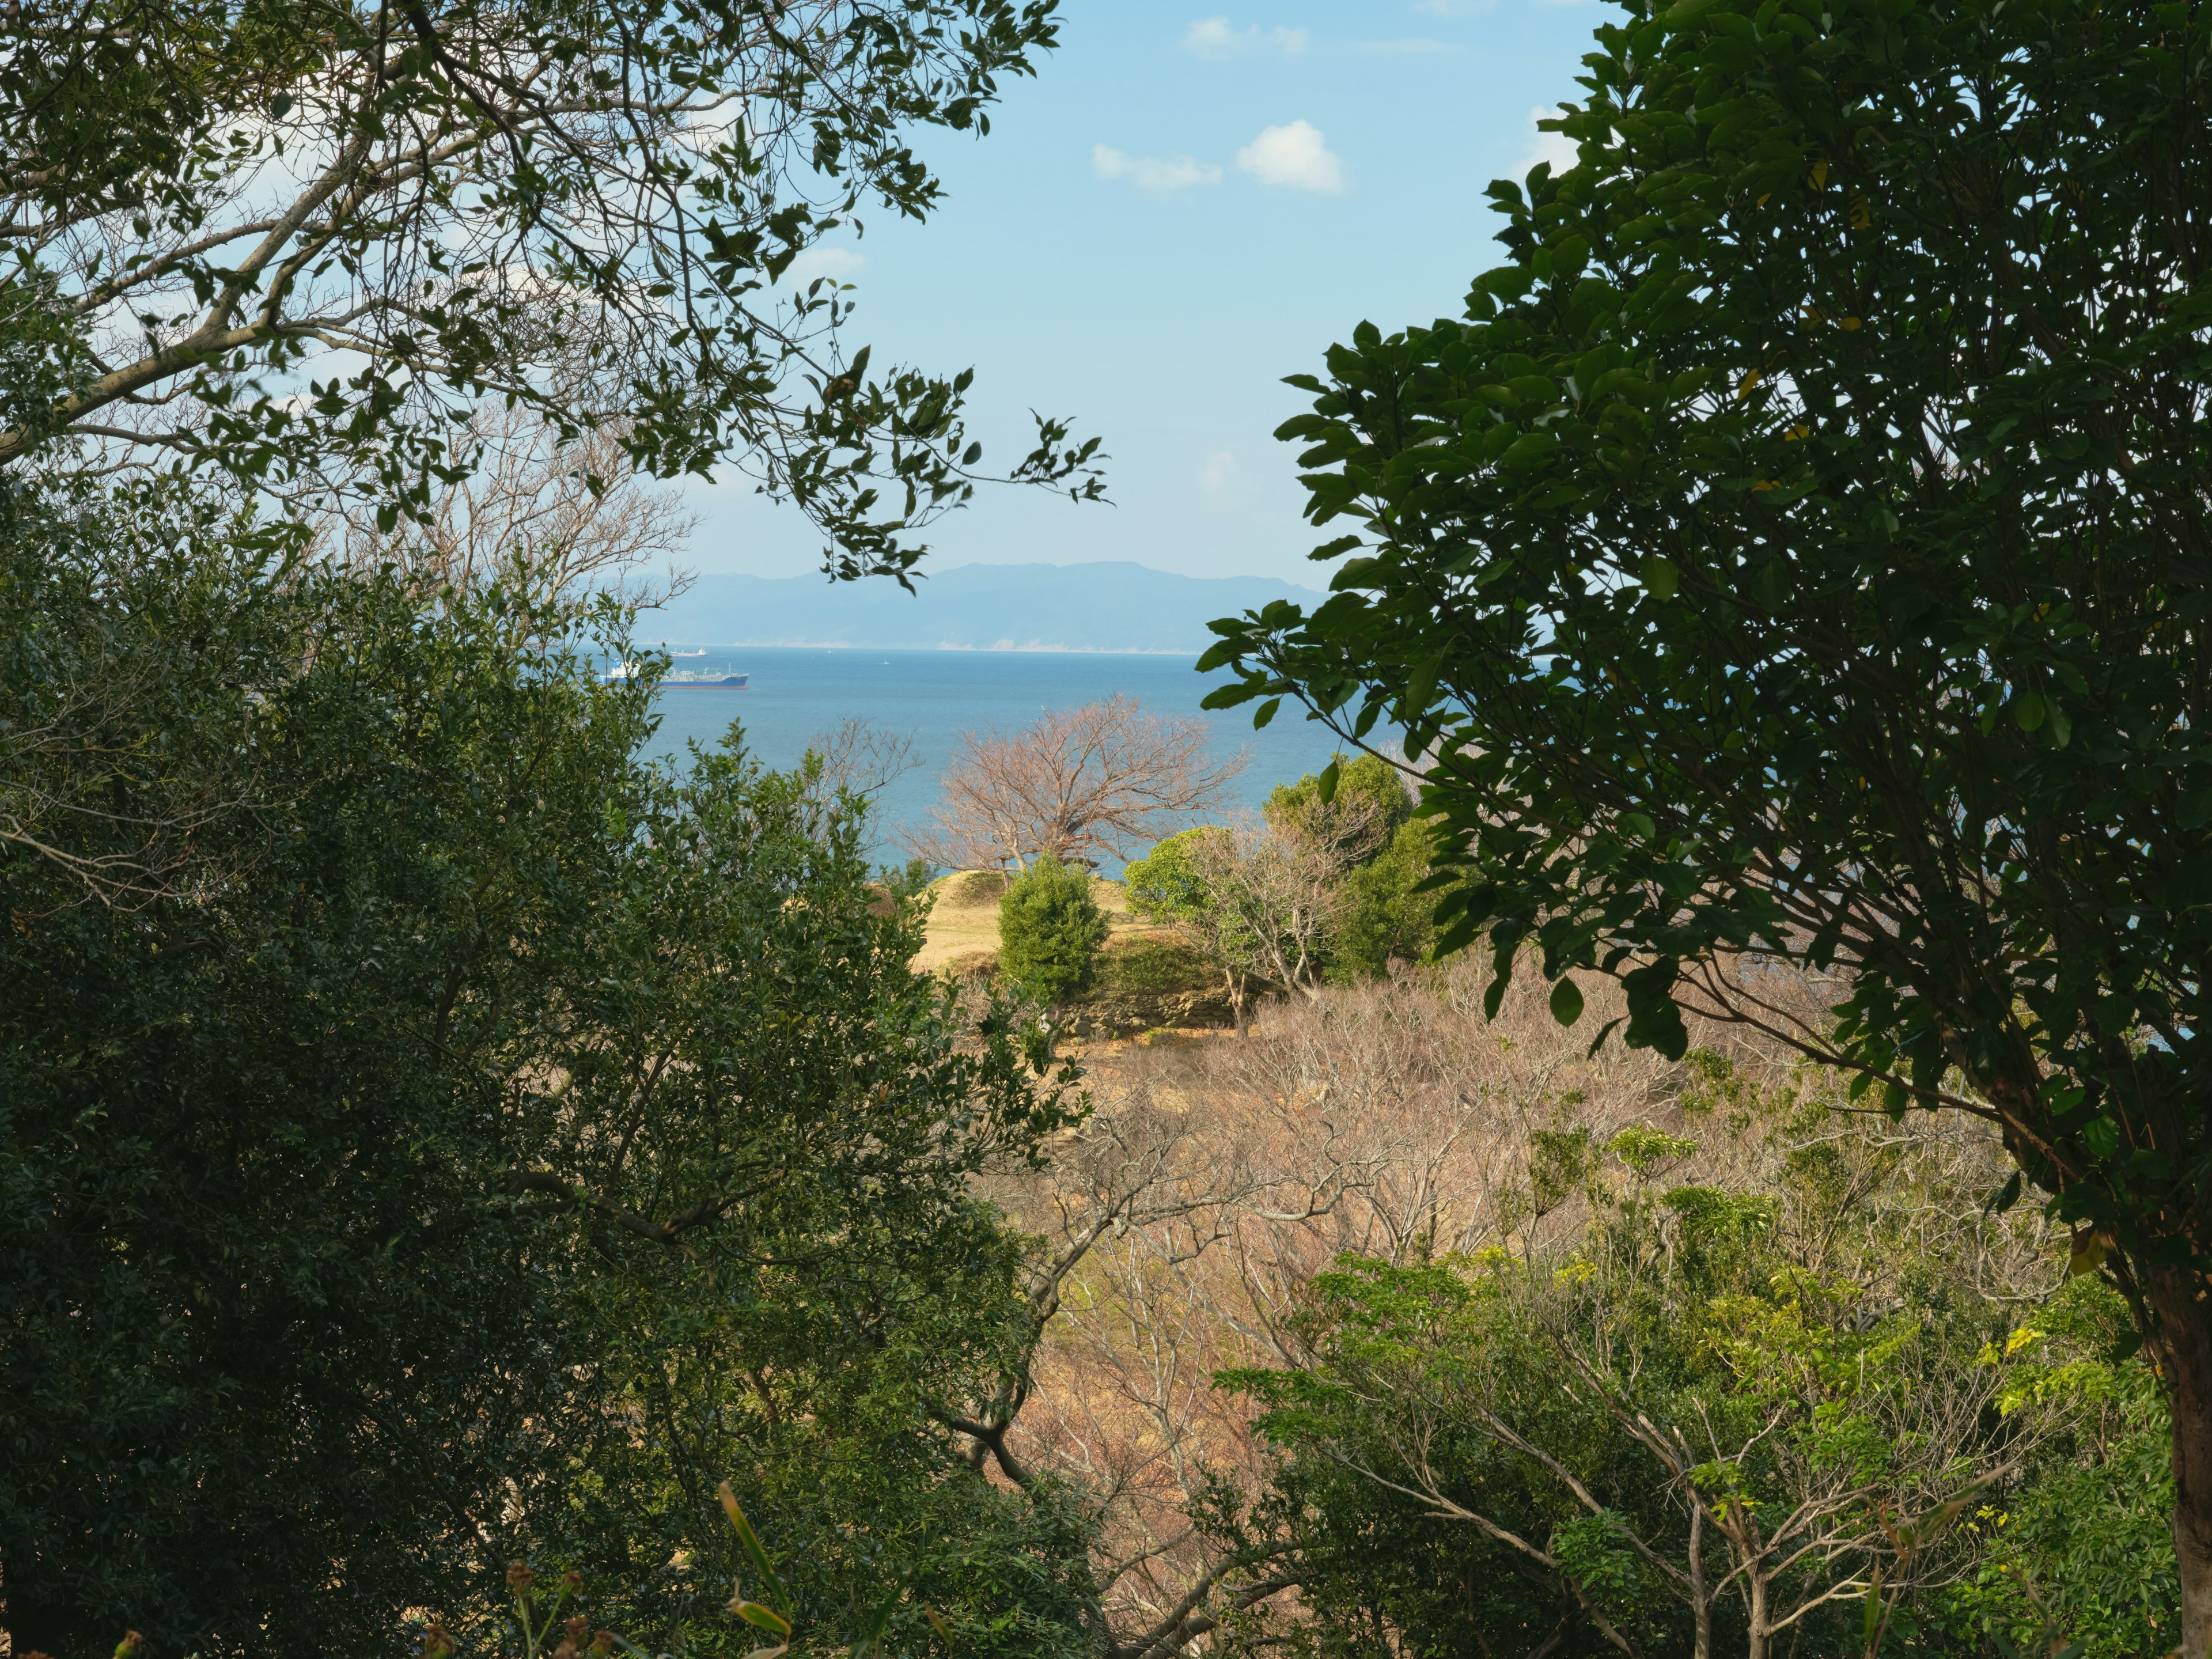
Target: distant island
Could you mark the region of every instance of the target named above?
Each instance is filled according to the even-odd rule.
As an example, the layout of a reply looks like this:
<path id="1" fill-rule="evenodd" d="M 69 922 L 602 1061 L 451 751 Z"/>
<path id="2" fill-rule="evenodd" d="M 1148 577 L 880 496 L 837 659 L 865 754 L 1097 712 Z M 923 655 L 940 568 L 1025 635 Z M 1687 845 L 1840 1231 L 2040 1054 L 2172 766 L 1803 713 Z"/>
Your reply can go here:
<path id="1" fill-rule="evenodd" d="M 678 647 L 736 645 L 1003 651 L 1019 650 L 1190 653 L 1212 642 L 1206 622 L 1283 599 L 1310 607 L 1327 597 L 1318 591 L 1261 577 L 1194 578 L 1120 561 L 1069 564 L 969 565 L 927 572 L 911 595 L 887 579 L 833 585 L 818 577 L 775 579 L 731 574 L 702 575 L 691 590 L 660 611 L 641 617 L 637 635 Z"/>

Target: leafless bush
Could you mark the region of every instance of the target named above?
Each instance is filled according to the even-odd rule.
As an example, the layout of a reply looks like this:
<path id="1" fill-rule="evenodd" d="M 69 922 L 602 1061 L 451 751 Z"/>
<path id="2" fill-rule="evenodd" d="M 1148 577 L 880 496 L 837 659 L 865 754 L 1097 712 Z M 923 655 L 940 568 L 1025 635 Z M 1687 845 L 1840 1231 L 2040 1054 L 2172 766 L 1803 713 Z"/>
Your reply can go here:
<path id="1" fill-rule="evenodd" d="M 872 798 L 921 764 L 913 735 L 893 732 L 860 716 L 849 716 L 835 727 L 813 736 L 808 748 L 821 760 L 821 784 L 832 793 L 840 790 Z"/>
<path id="2" fill-rule="evenodd" d="M 1219 762 L 1207 753 L 1212 730 L 1203 718 L 1149 714 L 1133 697 L 1117 696 L 1052 713 L 1017 733 L 969 732 L 942 781 L 944 795 L 929 827 L 908 839 L 909 850 L 933 863 L 954 869 L 1024 868 L 1038 855 L 1094 865 L 1103 855 L 1122 858 L 1194 815 L 1212 810 L 1224 801 L 1228 785 L 1248 764 L 1246 753 Z"/>
<path id="3" fill-rule="evenodd" d="M 1032 1292 L 1038 1339 L 1029 1370 L 973 1419 L 1024 1481 L 1047 1469 L 1078 1478 L 1097 1493 L 1103 1522 L 1097 1564 L 1117 1659 L 1160 1658 L 1200 1640 L 1231 1609 L 1281 1595 L 1280 1539 L 1253 1534 L 1232 1547 L 1192 1516 L 1260 1490 L 1262 1462 L 1242 1401 L 1211 1386 L 1220 1369 L 1293 1364 L 1308 1358 L 1298 1317 L 1312 1274 L 1346 1252 L 1401 1261 L 1498 1246 L 1539 1255 L 1579 1235 L 1596 1185 L 1646 1178 L 1609 1150 L 1620 1131 L 1643 1125 L 1697 1144 L 1661 1172 L 1666 1181 L 1741 1187 L 1786 1154 L 1741 1121 L 1747 1102 L 1791 1085 L 1789 1060 L 1741 1045 L 1724 1027 L 1695 1027 L 1694 1040 L 1728 1050 L 1730 1066 L 1680 1066 L 1610 1039 L 1591 1053 L 1588 1034 L 1622 1011 L 1611 981 L 1587 981 L 1583 1024 L 1565 1030 L 1551 1018 L 1540 983 L 1517 981 L 1492 1021 L 1481 1012 L 1486 969 L 1461 957 L 1437 971 L 1272 1004 L 1249 1036 L 1118 1055 L 1094 1065 L 1097 1109 L 1042 1176 L 1005 1178 L 994 1193 L 1020 1223 L 1048 1240 Z M 1969 1186 L 2003 1169 L 2002 1151 L 1972 1126 L 1930 1119 L 1885 1130 Z M 2038 1271 L 2035 1243 L 2022 1233 L 1993 1239 L 1982 1270 L 1992 1291 L 2027 1282 Z M 1808 1261 L 1827 1247 L 1817 1223 L 1784 1206 L 1777 1224 Z M 1824 1117 L 1808 1136 L 1864 1134 L 1844 1121 Z M 1929 1235 L 1962 1224 L 1936 1206 L 1924 1218 Z M 1544 1152 L 1563 1145 L 1586 1150 L 1578 1168 Z M 1853 1180 L 1879 1181 L 1879 1160 L 1863 1160 Z M 1820 1000 L 1819 987 L 1773 992 Z"/>
<path id="4" fill-rule="evenodd" d="M 1464 964 L 1431 980 L 1407 979 L 1276 1005 L 1251 1036 L 1176 1052 L 1133 1051 L 1094 1074 L 1099 1106 L 1042 1178 L 1007 1180 L 997 1194 L 1021 1223 L 1049 1240 L 1032 1296 L 1039 1339 L 1029 1372 L 966 1422 L 988 1432 L 1002 1470 L 1028 1480 L 1041 1468 L 1080 1477 L 1099 1494 L 1103 1522 L 1098 1568 L 1121 1659 L 1179 1650 L 1214 1627 L 1222 1603 L 1246 1606 L 1287 1588 L 1269 1576 L 1277 1540 L 1226 1553 L 1193 1524 L 1193 1511 L 1226 1491 L 1257 1491 L 1261 1461 L 1242 1403 L 1211 1386 L 1225 1366 L 1293 1363 L 1302 1353 L 1294 1316 L 1311 1273 L 1346 1250 L 1402 1257 L 1416 1249 L 1449 1250 L 1504 1237 L 1517 1224 L 1511 1199 L 1530 1127 L 1575 1111 L 1623 1124 L 1664 1096 L 1668 1066 L 1613 1045 L 1591 1060 L 1530 994 L 1510 999 L 1495 1024 L 1481 1019 L 1479 971 Z"/>

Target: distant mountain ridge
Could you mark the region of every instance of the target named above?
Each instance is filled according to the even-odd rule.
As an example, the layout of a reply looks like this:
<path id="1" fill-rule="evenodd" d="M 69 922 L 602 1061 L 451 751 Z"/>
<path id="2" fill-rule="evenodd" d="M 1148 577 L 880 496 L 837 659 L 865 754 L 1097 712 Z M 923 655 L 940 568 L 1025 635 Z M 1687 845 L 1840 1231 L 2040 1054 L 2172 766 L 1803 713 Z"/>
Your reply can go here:
<path id="1" fill-rule="evenodd" d="M 981 650 L 1051 650 L 1121 653 L 1197 653 L 1212 641 L 1205 623 L 1282 599 L 1310 606 L 1327 596 L 1279 580 L 1256 577 L 1194 578 L 1116 560 L 1066 565 L 969 565 L 929 572 L 910 595 L 886 578 L 832 585 L 818 577 L 775 579 L 732 574 L 702 575 L 691 590 L 662 611 L 641 617 L 637 636 L 679 647 L 750 645 Z"/>

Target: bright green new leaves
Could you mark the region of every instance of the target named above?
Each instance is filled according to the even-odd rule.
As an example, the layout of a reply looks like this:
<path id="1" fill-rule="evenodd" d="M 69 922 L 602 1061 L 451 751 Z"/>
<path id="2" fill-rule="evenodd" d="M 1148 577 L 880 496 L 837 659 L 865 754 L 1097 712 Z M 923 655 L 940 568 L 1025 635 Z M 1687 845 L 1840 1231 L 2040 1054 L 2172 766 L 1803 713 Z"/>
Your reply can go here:
<path id="1" fill-rule="evenodd" d="M 2212 584 L 2212 430 L 2201 417 L 2212 370 L 2211 198 L 2186 179 L 2209 150 L 2205 21 L 2182 7 L 1721 0 L 1662 13 L 1637 3 L 1599 30 L 1581 104 L 1557 123 L 1580 146 L 1577 166 L 1492 187 L 1510 261 L 1474 283 L 1463 317 L 1388 335 L 1363 324 L 1281 434 L 1303 444 L 1312 518 L 1356 553 L 1311 614 L 1285 605 L 1224 623 L 1207 661 L 1242 675 L 1215 702 L 1298 696 L 1349 737 L 1394 720 L 1430 756 L 1425 810 L 1437 816 L 1445 949 L 1486 934 L 1505 967 L 1534 946 L 1547 978 L 1590 968 L 1626 980 L 1628 1042 L 1682 1052 L 1681 1005 L 1724 1003 L 1856 1073 L 1888 1106 L 1990 1102 L 2029 1176 L 2141 1261 L 2212 1258 L 2204 968 L 2212 938 L 2212 762 L 2203 628 Z M 1764 955 L 1850 974 L 1833 1029 L 1762 1006 L 1754 963 Z"/>
<path id="2" fill-rule="evenodd" d="M 1181 831 L 1158 842 L 1146 857 L 1126 866 L 1121 881 L 1130 906 L 1158 921 L 1172 922 L 1202 915 L 1209 902 L 1204 876 L 1193 860 L 1198 839 L 1209 832 L 1204 829 Z"/>
<path id="3" fill-rule="evenodd" d="M 1713 1654 L 1986 1654 L 1990 1631 L 2040 1654 L 2085 1638 L 2097 1659 L 2156 1650 L 2148 1632 L 2172 1626 L 2177 1596 L 2171 1545 L 2153 1524 L 2172 1492 L 2160 1468 L 2165 1425 L 2148 1366 L 2109 1357 L 2127 1313 L 2108 1285 L 2081 1279 L 2042 1301 L 2031 1224 L 1992 1222 L 1972 1206 L 2002 1153 L 1943 1131 L 1898 1132 L 1878 1118 L 1839 1123 L 1825 1101 L 1764 1096 L 1711 1054 L 1696 1054 L 1686 1135 L 1636 1124 L 1599 1142 L 1589 1121 L 1536 1132 L 1522 1176 L 1520 1214 L 1565 1220 L 1468 1257 L 1343 1258 L 1316 1278 L 1297 1327 L 1308 1358 L 1223 1377 L 1261 1403 L 1261 1431 L 1279 1449 L 1267 1513 L 1297 1539 L 1301 1609 L 1319 1653 L 1362 1653 L 1364 1633 L 1386 1622 L 1413 1652 L 1510 1656 L 1618 1653 L 1624 1638 L 1656 1659 Z M 1987 1278 L 2000 1260 L 2022 1278 L 2004 1295 Z"/>

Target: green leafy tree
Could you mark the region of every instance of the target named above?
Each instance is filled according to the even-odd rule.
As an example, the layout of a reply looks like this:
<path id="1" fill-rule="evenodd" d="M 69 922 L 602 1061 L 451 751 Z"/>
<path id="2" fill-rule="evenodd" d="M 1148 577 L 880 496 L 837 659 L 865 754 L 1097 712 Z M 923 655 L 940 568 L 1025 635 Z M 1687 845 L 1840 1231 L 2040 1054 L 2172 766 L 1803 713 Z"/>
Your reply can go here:
<path id="1" fill-rule="evenodd" d="M 1202 874 L 1192 854 L 1198 839 L 1209 832 L 1202 827 L 1176 833 L 1157 844 L 1146 857 L 1127 865 L 1121 878 L 1125 895 L 1133 907 L 1159 921 L 1172 923 L 1196 917 L 1208 903 Z"/>
<path id="2" fill-rule="evenodd" d="M 1525 1170 L 1524 1213 L 1577 1204 L 1580 1224 L 1460 1260 L 1344 1261 L 1314 1281 L 1311 1364 L 1230 1376 L 1266 1405 L 1262 1431 L 1282 1451 L 1268 1512 L 1300 1539 L 1300 1579 L 1322 1652 L 1355 1652 L 1378 1622 L 1425 1653 L 1510 1654 L 1977 1653 L 1984 1634 L 2149 1633 L 2172 1604 L 2157 1595 L 2160 1550 L 2119 1574 L 2108 1546 L 2141 1536 L 2130 1515 L 2085 1520 L 2082 1540 L 2063 1536 L 2056 1505 L 2141 1467 L 2133 1408 L 2152 1381 L 2140 1361 L 2108 1359 L 2119 1298 L 2092 1279 L 2078 1280 L 2046 1311 L 2017 1290 L 2044 1278 L 2031 1230 L 1989 1218 L 1972 1197 L 2001 1154 L 1990 1144 L 1836 1125 L 1827 1101 L 1751 1090 L 1723 1063 L 1699 1055 L 1685 1136 L 1638 1124 L 1599 1138 L 1587 1123 L 1538 1133 Z M 2097 1595 L 2116 1578 L 2147 1593 L 2114 1612 Z"/>
<path id="3" fill-rule="evenodd" d="M 1476 281 L 1463 316 L 1388 336 L 1363 323 L 1283 434 L 1304 442 L 1311 520 L 1350 528 L 1320 552 L 1353 553 L 1312 614 L 1285 605 L 1228 623 L 1206 662 L 1242 671 L 1216 703 L 1297 696 L 1355 740 L 1391 720 L 1427 755 L 1449 950 L 1486 931 L 1504 970 L 1532 945 L 1547 978 L 1593 968 L 1625 981 L 1628 1041 L 1680 1053 L 1685 1005 L 1747 1023 L 1851 1075 L 1894 1113 L 1916 1104 L 1983 1117 L 2127 1297 L 2170 1392 L 2185 1648 L 2212 1644 L 2212 1123 L 2203 1054 L 2212 820 L 2202 636 L 2212 429 L 2199 417 L 2212 365 L 2212 293 L 2203 282 L 2206 19 L 2191 8 L 1688 0 L 1664 9 L 1634 3 L 1598 32 L 1580 103 L 1554 123 L 1578 148 L 1573 167 L 1492 186 L 1509 261 Z M 1776 1007 L 1754 964 L 1775 958 L 1842 976 L 1833 1011 Z"/>
<path id="4" fill-rule="evenodd" d="M 542 1551 L 620 1586 L 620 1627 L 674 1634 L 713 1624 L 742 1565 L 717 1512 L 725 1475 L 805 1553 L 793 1579 L 813 1629 L 857 1637 L 895 1584 L 917 1585 L 966 1651 L 1035 1654 L 1080 1647 L 1092 1613 L 1081 1515 L 1051 1488 L 1012 1495 L 985 1482 L 929 1410 L 989 1392 L 1028 1327 L 1014 1280 L 1023 1246 L 970 1189 L 976 1171 L 1029 1158 L 1070 1112 L 1062 1079 L 1032 1079 L 999 1021 L 971 1042 L 945 988 L 912 972 L 920 896 L 871 879 L 859 803 L 723 748 L 678 769 L 640 763 L 648 702 L 556 646 L 586 618 L 513 627 L 501 592 L 426 613 L 400 584 L 287 567 L 287 539 L 151 489 L 127 498 L 3 496 L 0 575 L 0 1559 L 15 1647 L 82 1659 L 135 1627 L 158 1656 L 392 1649 L 403 1609 L 477 1606 L 498 1562 Z M 909 1647 L 936 1638 L 911 1608 L 889 1616 Z"/>
<path id="5" fill-rule="evenodd" d="M 1097 978 L 1099 951 L 1109 933 L 1108 924 L 1092 893 L 1089 871 L 1046 857 L 1037 859 L 1008 885 L 1000 904 L 1000 970 L 1014 987 L 1050 1007 L 1061 1006 L 1089 988 Z"/>
<path id="6" fill-rule="evenodd" d="M 1237 1031 L 1243 1033 L 1251 988 L 1248 979 L 1254 957 L 1232 914 L 1221 902 L 1210 873 L 1217 870 L 1222 854 L 1214 844 L 1228 833 L 1221 826 L 1200 826 L 1165 838 L 1144 858 L 1126 866 L 1121 880 L 1130 906 L 1154 921 L 1178 928 L 1221 976 Z"/>
<path id="7" fill-rule="evenodd" d="M 1169 839 L 1125 873 L 1125 888 L 1137 908 L 1181 930 L 1222 973 L 1239 1032 L 1255 982 L 1310 998 L 1321 995 L 1325 979 L 1345 975 L 1340 951 L 1352 927 L 1383 972 L 1394 935 L 1389 881 L 1395 871 L 1368 875 L 1377 846 L 1388 843 L 1375 803 L 1355 797 L 1322 802 L 1310 777 L 1277 791 L 1264 817 L 1195 829 Z"/>
<path id="8" fill-rule="evenodd" d="M 1312 939 L 1316 961 L 1330 978 L 1353 979 L 1382 975 L 1393 958 L 1419 959 L 1432 932 L 1433 898 L 1415 890 L 1429 872 L 1424 831 L 1411 823 L 1415 803 L 1396 769 L 1379 756 L 1338 754 L 1323 774 L 1310 774 L 1272 790 L 1262 809 L 1266 828 L 1255 838 L 1270 854 L 1297 848 L 1298 868 L 1317 868 L 1328 893 L 1326 923 Z M 1249 873 L 1255 838 L 1210 825 L 1170 836 L 1124 871 L 1123 885 L 1132 904 L 1157 921 L 1181 927 L 1206 947 L 1229 980 L 1240 1028 L 1247 976 L 1284 976 L 1264 912 L 1281 905 L 1254 904 Z"/>
<path id="9" fill-rule="evenodd" d="M 1240 1034 L 1254 982 L 1312 998 L 1321 995 L 1327 950 L 1345 906 L 1344 878 L 1348 865 L 1366 846 L 1368 816 L 1348 811 L 1273 822 L 1250 819 L 1184 832 L 1170 852 L 1154 854 L 1164 861 L 1158 875 L 1147 872 L 1139 879 L 1140 894 L 1170 889 L 1173 896 L 1150 914 L 1176 924 L 1220 968 Z"/>
<path id="10" fill-rule="evenodd" d="M 2179 1591 L 2173 1546 L 2170 1432 L 2163 1390 L 2151 1369 L 2134 1359 L 2112 1361 L 2115 1341 L 2130 1328 L 2125 1304 L 2097 1278 L 2078 1277 L 2012 1332 L 2004 1346 L 2015 1367 L 1998 1404 L 2008 1418 L 2024 1410 L 2056 1413 L 2065 1425 L 2065 1438 L 2013 1491 L 1981 1505 L 1965 1523 L 1982 1546 L 1978 1570 L 1929 1613 L 1929 1625 L 1971 1647 L 1993 1632 L 2022 1651 L 2079 1643 L 2085 1659 L 2114 1659 L 2170 1651 L 2178 1629 Z"/>
<path id="11" fill-rule="evenodd" d="M 1376 979 L 1388 975 L 1393 962 L 1419 963 L 1431 958 L 1435 946 L 1437 896 L 1425 886 L 1431 872 L 1430 833 L 1426 823 L 1416 820 L 1399 824 L 1386 845 L 1374 858 L 1352 870 L 1346 877 L 1350 899 L 1338 928 L 1331 955 L 1330 975 L 1342 980 Z"/>
<path id="12" fill-rule="evenodd" d="M 1322 774 L 1310 774 L 1273 791 L 1264 808 L 1270 823 L 1314 839 L 1351 838 L 1340 877 L 1342 900 L 1324 947 L 1328 977 L 1341 982 L 1387 975 L 1392 961 L 1417 962 L 1429 956 L 1434 942 L 1436 897 L 1422 885 L 1431 872 L 1427 827 L 1414 820 L 1415 801 L 1403 771 L 1381 753 L 1338 753 Z"/>
<path id="13" fill-rule="evenodd" d="M 1364 854 L 1378 848 L 1413 817 L 1416 805 L 1401 770 L 1379 753 L 1335 753 L 1322 773 L 1304 775 L 1293 783 L 1279 785 L 1271 791 L 1262 810 L 1270 821 L 1322 839 L 1354 835 Z"/>
<path id="14" fill-rule="evenodd" d="M 959 415 L 970 376 L 879 368 L 841 341 L 849 302 L 836 282 L 785 283 L 798 256 L 870 210 L 926 218 L 942 187 L 913 149 L 922 131 L 984 132 L 1003 78 L 1027 75 L 1057 39 L 1053 1 L 618 0 L 606 5 L 430 0 L 390 9 L 221 0 L 97 0 L 10 14 L 0 76 L 0 144 L 15 161 L 0 186 L 19 264 L 0 289 L 0 330 L 50 343 L 0 428 L 0 463 L 19 461 L 56 434 L 103 443 L 120 459 L 187 459 L 264 490 L 320 495 L 361 486 L 392 522 L 474 463 L 453 443 L 453 422 L 486 396 L 535 409 L 562 432 L 613 430 L 636 466 L 665 477 L 734 464 L 826 532 L 833 571 L 904 573 L 921 554 L 915 534 L 971 492 L 981 453 Z M 1011 476 L 1095 495 L 1094 449 L 1042 419 L 1036 448 Z"/>

